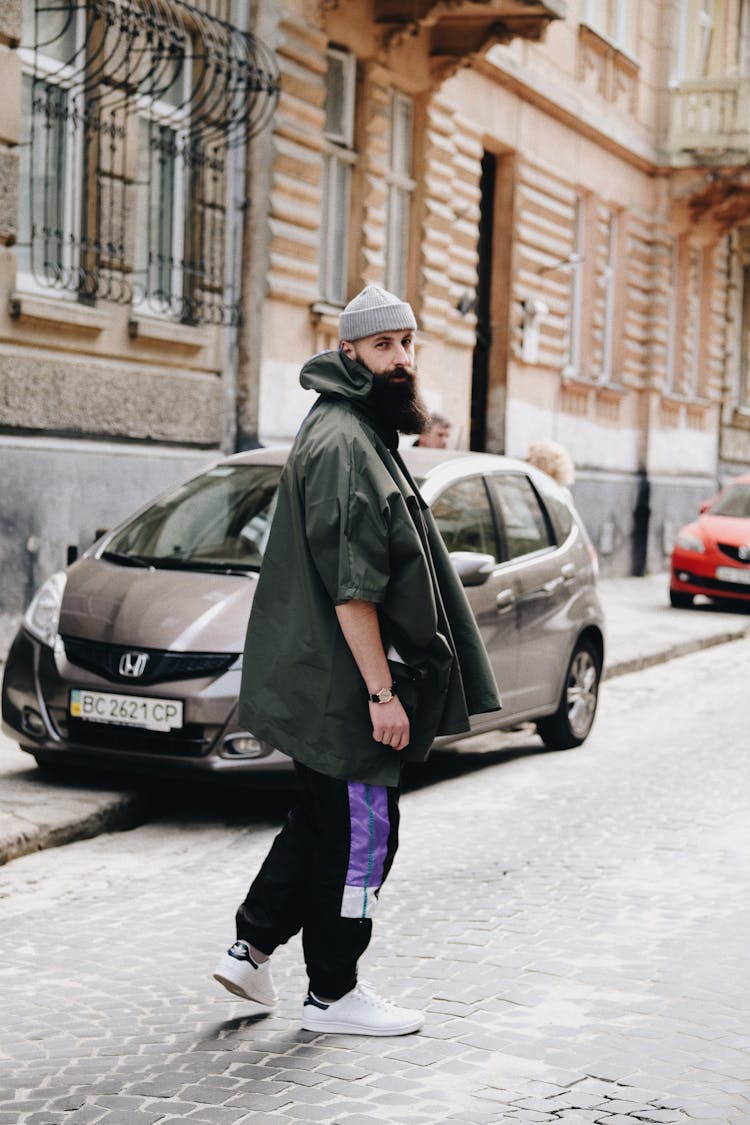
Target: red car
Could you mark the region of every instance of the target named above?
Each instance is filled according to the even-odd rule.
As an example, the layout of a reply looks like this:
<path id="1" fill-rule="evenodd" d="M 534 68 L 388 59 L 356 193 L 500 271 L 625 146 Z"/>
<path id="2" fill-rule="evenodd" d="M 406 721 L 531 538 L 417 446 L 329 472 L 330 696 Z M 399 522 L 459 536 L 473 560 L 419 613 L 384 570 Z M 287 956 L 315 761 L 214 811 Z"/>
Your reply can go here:
<path id="1" fill-rule="evenodd" d="M 750 473 L 731 480 L 714 499 L 701 504 L 699 519 L 681 528 L 672 551 L 670 587 L 670 601 L 674 607 L 687 608 L 692 604 L 694 596 L 702 594 L 712 598 L 750 601 Z"/>

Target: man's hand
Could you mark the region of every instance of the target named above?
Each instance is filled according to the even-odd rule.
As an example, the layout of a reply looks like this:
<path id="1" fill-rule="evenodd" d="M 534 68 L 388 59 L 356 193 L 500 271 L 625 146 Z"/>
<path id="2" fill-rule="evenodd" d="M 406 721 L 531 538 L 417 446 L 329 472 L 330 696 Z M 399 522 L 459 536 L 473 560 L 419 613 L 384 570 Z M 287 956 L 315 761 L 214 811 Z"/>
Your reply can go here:
<path id="1" fill-rule="evenodd" d="M 370 714 L 373 726 L 373 739 L 398 751 L 403 750 L 408 744 L 410 735 L 409 720 L 400 701 L 397 696 L 387 703 L 370 703 Z"/>
<path id="2" fill-rule="evenodd" d="M 376 608 L 374 604 L 361 600 L 354 600 L 336 607 L 336 612 L 342 632 L 363 678 L 363 690 L 372 695 L 392 683 L 392 676 L 383 647 Z M 409 742 L 409 720 L 397 696 L 387 703 L 369 703 L 373 732 L 373 740 L 396 750 L 403 750 Z"/>

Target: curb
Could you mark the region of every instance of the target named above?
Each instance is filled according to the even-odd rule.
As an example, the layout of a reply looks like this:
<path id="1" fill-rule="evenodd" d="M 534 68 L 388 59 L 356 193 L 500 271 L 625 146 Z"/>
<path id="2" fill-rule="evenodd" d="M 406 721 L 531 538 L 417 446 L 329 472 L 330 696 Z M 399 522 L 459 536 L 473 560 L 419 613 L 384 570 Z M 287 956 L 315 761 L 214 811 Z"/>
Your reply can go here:
<path id="1" fill-rule="evenodd" d="M 130 830 L 146 822 L 154 811 L 153 799 L 146 794 L 117 795 L 94 811 L 58 824 L 35 829 L 27 827 L 0 840 L 0 866 L 25 855 L 94 837 L 104 833 Z M 673 645 L 666 649 L 615 662 L 605 668 L 602 682 L 636 671 L 661 664 L 696 651 L 743 639 L 750 634 L 750 625 L 744 629 L 723 631 L 708 637 L 690 639 Z"/>
<path id="2" fill-rule="evenodd" d="M 109 804 L 80 818 L 63 823 L 20 832 L 0 840 L 0 867 L 20 857 L 74 842 L 95 837 L 108 832 L 127 831 L 146 823 L 154 808 L 146 797 L 136 796 L 118 796 Z"/>
<path id="3" fill-rule="evenodd" d="M 707 637 L 691 639 L 675 644 L 668 650 L 642 655 L 634 658 L 615 662 L 605 667 L 602 682 L 619 676 L 651 667 L 694 652 L 746 638 L 750 633 L 750 626 L 739 630 L 730 630 Z"/>

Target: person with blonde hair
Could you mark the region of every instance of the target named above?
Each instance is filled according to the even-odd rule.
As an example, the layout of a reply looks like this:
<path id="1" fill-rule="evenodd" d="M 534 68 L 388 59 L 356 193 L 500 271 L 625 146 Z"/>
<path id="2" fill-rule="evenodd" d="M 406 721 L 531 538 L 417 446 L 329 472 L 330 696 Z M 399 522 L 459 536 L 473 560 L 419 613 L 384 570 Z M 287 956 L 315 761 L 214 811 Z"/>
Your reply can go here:
<path id="1" fill-rule="evenodd" d="M 540 440 L 529 445 L 527 456 L 527 461 L 539 469 L 545 472 L 563 487 L 568 487 L 573 484 L 575 477 L 575 470 L 573 462 L 566 449 L 558 443 L 551 440 Z"/>

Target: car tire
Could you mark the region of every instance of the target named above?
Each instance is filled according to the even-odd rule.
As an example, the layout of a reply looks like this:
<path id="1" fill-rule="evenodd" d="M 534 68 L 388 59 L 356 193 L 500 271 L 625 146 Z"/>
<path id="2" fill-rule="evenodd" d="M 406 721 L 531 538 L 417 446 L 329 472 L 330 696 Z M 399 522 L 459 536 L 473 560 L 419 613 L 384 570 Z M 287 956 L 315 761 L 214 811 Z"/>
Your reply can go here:
<path id="1" fill-rule="evenodd" d="M 537 731 L 548 749 L 563 750 L 579 746 L 585 741 L 592 727 L 596 712 L 601 674 L 601 655 L 591 640 L 583 639 L 578 642 L 570 659 L 559 704 L 555 713 L 536 722 Z"/>
<path id="2" fill-rule="evenodd" d="M 692 607 L 694 598 L 692 594 L 680 591 L 670 588 L 669 595 L 671 605 L 675 608 L 686 609 Z"/>

